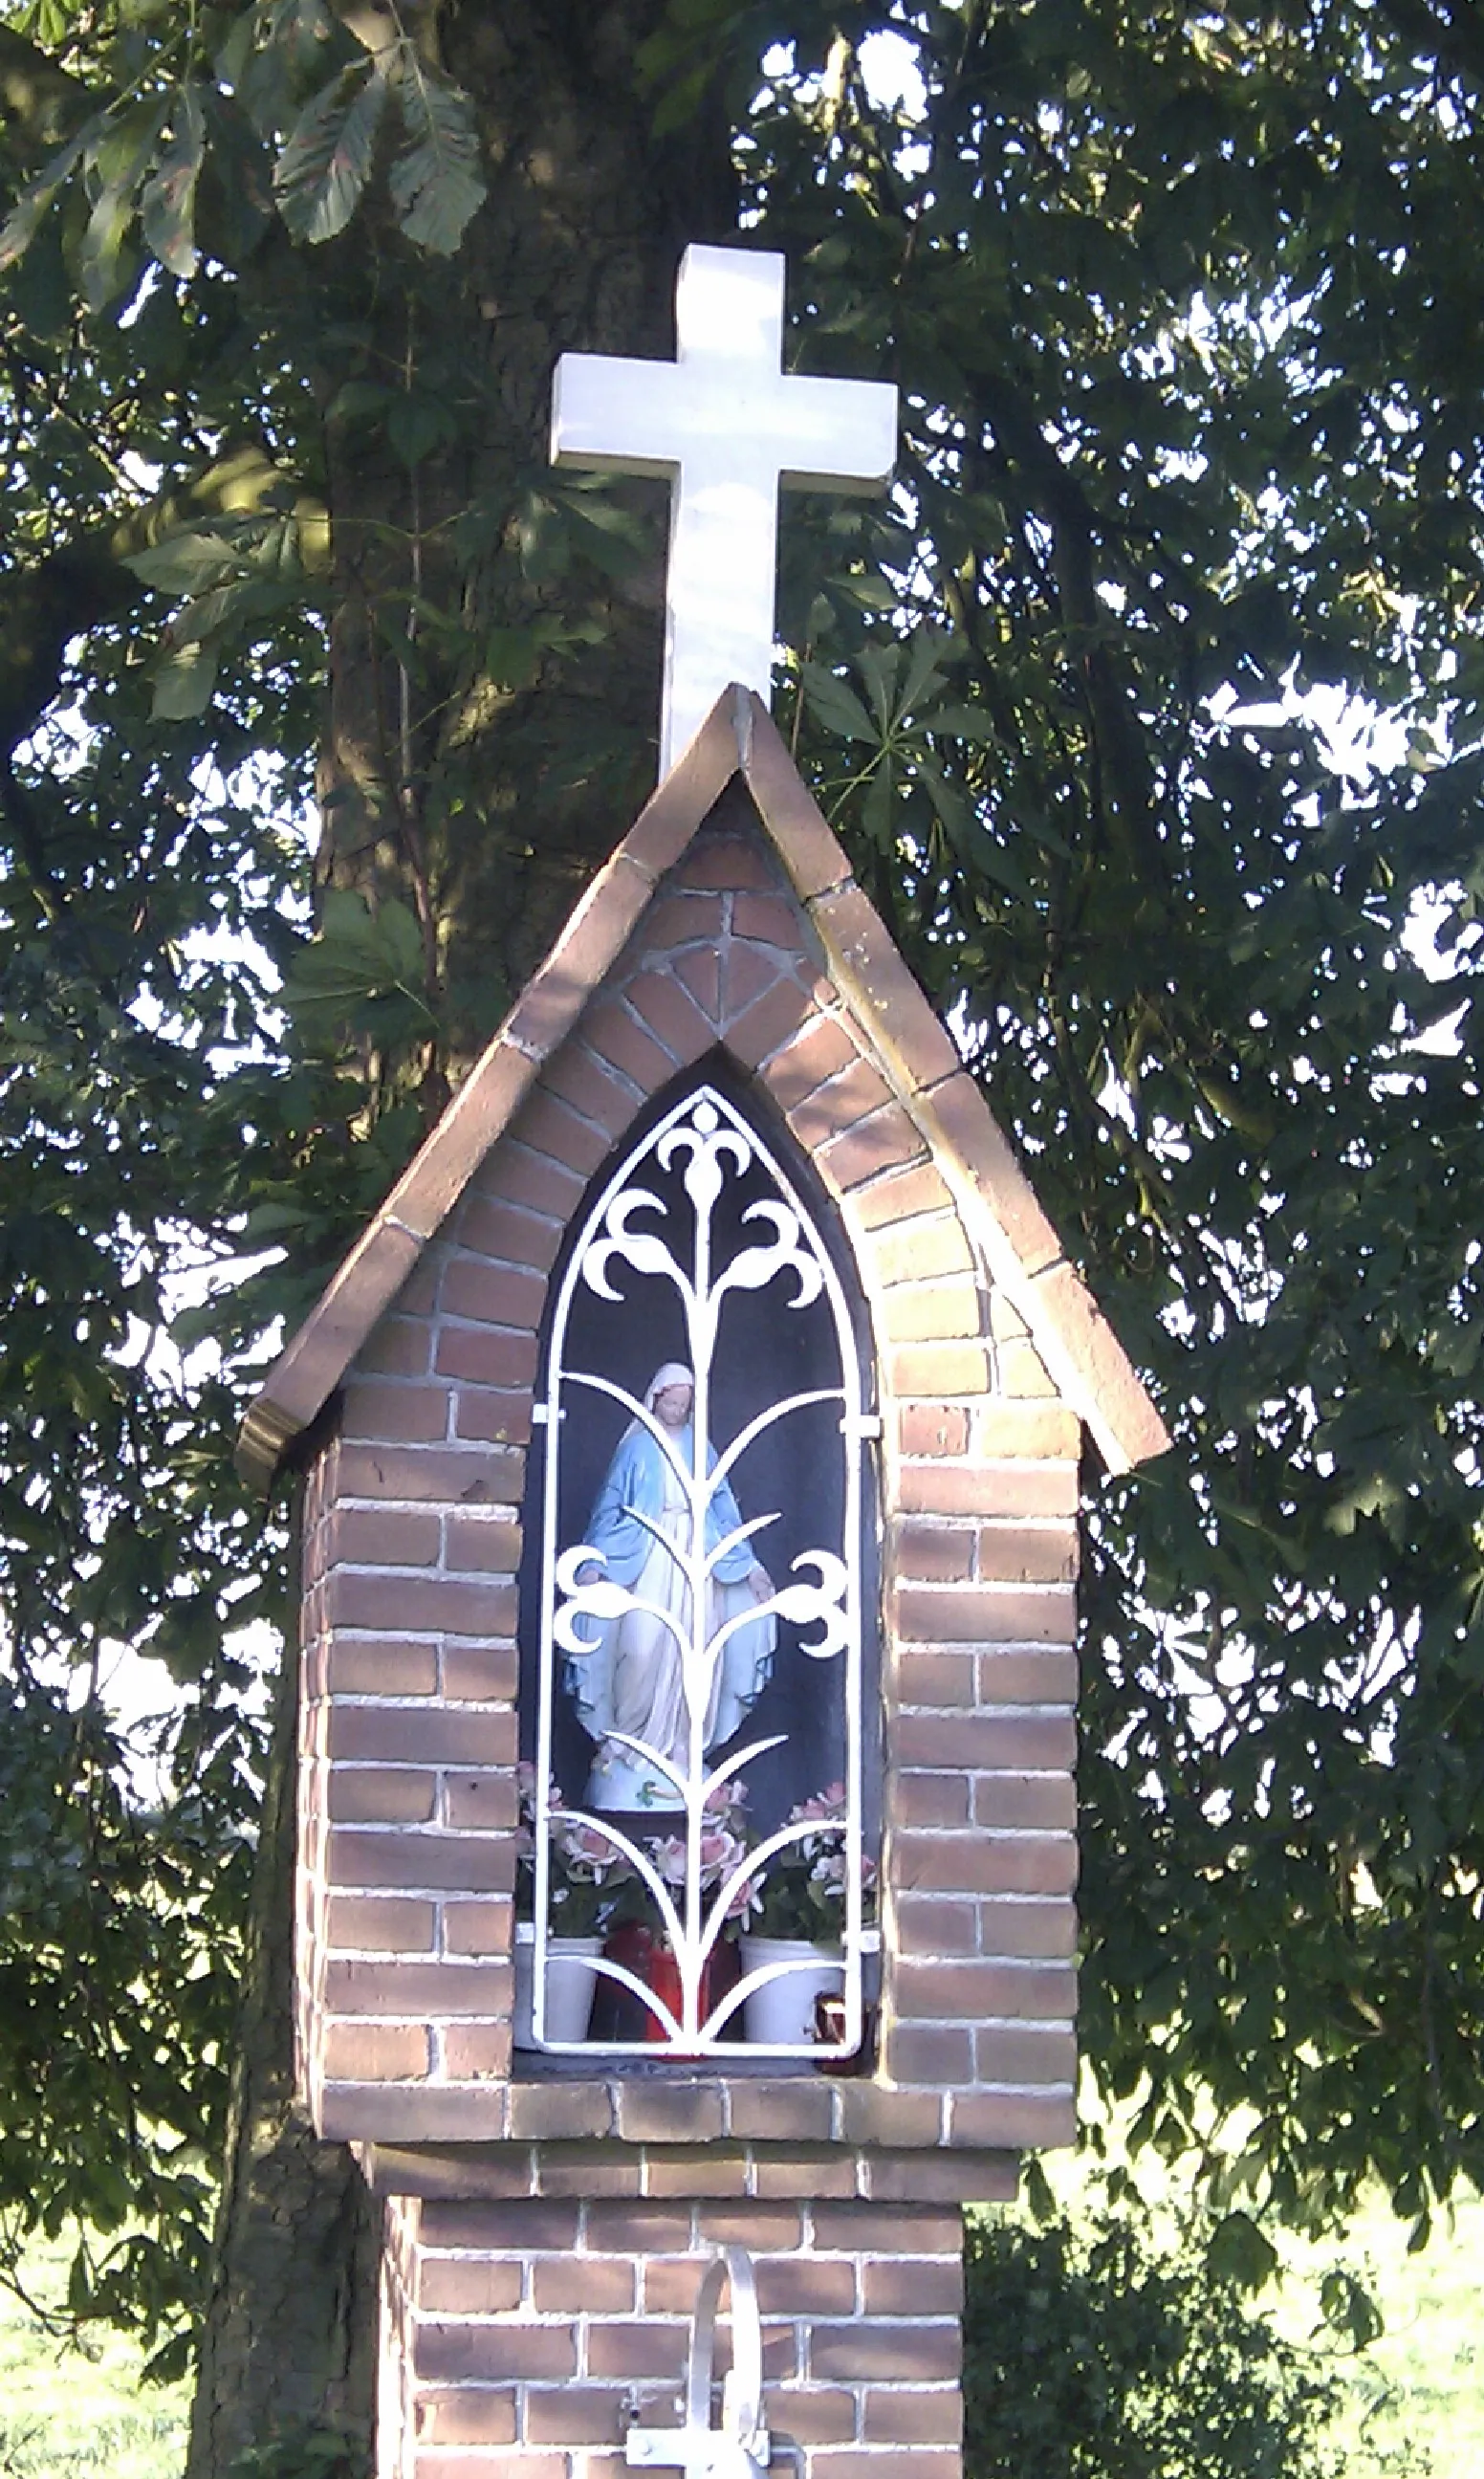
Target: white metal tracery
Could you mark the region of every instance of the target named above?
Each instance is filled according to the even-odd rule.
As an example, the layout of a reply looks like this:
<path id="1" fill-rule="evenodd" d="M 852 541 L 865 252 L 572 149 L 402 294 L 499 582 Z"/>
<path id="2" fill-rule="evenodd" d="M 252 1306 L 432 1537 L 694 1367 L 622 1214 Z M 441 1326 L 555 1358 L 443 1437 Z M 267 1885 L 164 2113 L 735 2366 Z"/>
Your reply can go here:
<path id="1" fill-rule="evenodd" d="M 859 1352 L 842 1282 L 802 1199 L 763 1140 L 724 1093 L 706 1084 L 691 1091 L 627 1154 L 592 1207 L 558 1287 L 541 1398 L 535 1412 L 547 1434 L 541 1572 L 541 1684 L 536 1768 L 534 2032 L 538 2045 L 560 2052 L 638 2047 L 638 2042 L 556 2040 L 546 2035 L 553 1712 L 564 1679 L 593 1659 L 602 1634 L 637 1613 L 673 1651 L 684 1720 L 669 1751 L 614 1725 L 607 1736 L 658 1784 L 674 1817 L 677 1865 L 662 1870 L 652 1847 L 590 1801 L 561 1816 L 616 1853 L 642 1884 L 675 1964 L 669 1999 L 611 1954 L 591 1957 L 589 1970 L 629 1990 L 648 2010 L 647 2057 L 760 2054 L 741 2040 L 743 2003 L 756 1987 L 803 1967 L 789 1959 L 754 1969 L 713 2005 L 706 2000 L 707 1964 L 734 1909 L 780 1852 L 820 1832 L 818 1822 L 787 1822 L 717 1874 L 713 1828 L 719 1802 L 785 1733 L 748 1738 L 710 1764 L 707 1735 L 729 1642 L 771 1619 L 816 1630 L 798 1645 L 815 1662 L 840 1663 L 845 1751 L 841 1926 L 844 1964 L 844 2022 L 836 2041 L 770 2043 L 766 2054 L 822 2058 L 854 2055 L 860 2043 L 862 1927 L 860 1514 L 862 1441 L 876 1426 L 864 1414 Z M 821 1496 L 844 1506 L 838 1534 L 796 1551 L 786 1582 L 764 1576 L 765 1597 L 718 1620 L 715 1573 L 780 1521 L 776 1509 L 717 1530 L 717 1511 L 744 1456 L 766 1433 L 810 1407 L 838 1405 L 839 1472 Z M 622 1509 L 673 1561 L 677 1588 L 661 1599 L 613 1576 L 606 1554 L 586 1541 L 559 1545 L 564 1423 L 592 1410 L 594 1396 L 610 1398 L 629 1417 L 625 1436 L 659 1473 L 673 1513 L 670 1530 L 637 1503 Z M 824 1298 L 833 1330 L 840 1382 L 772 1400 L 719 1451 L 710 1445 L 719 1330 L 727 1299 L 778 1286 L 780 1319 Z M 687 1453 L 652 1408 L 601 1369 L 568 1361 L 574 1306 L 581 1291 L 622 1304 L 625 1270 L 669 1284 L 682 1312 L 693 1389 Z M 717 1210 L 732 1181 L 769 1189 L 742 1205 L 729 1247 Z M 647 1166 L 670 1176 L 671 1202 L 643 1183 Z M 672 1212 L 677 1172 L 690 1212 Z"/>

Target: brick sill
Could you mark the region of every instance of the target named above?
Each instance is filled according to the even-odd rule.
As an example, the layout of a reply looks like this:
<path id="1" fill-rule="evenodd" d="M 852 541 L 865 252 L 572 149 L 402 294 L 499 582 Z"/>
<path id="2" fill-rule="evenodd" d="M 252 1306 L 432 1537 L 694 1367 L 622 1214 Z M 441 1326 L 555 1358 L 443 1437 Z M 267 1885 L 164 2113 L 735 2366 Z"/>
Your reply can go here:
<path id="1" fill-rule="evenodd" d="M 718 2089 L 735 2081 L 860 2080 L 862 2075 L 852 2060 L 843 2060 L 834 2073 L 806 2058 L 728 2057 L 725 2060 L 690 2059 L 666 2056 L 651 2057 L 636 2051 L 595 2052 L 578 2057 L 517 2049 L 511 2082 L 513 2086 L 561 2083 L 609 2090 L 629 2083 Z"/>
<path id="2" fill-rule="evenodd" d="M 531 2136 L 490 2143 L 379 2139 L 356 2144 L 357 2160 L 373 2193 L 490 2202 L 505 2210 L 532 2199 L 576 2205 L 594 2198 L 675 2206 L 693 2199 L 724 2206 L 748 2202 L 791 2209 L 806 2200 L 901 2206 L 1013 2200 L 1017 2186 L 1018 2158 L 1011 2148 L 958 2150 L 792 2140 L 645 2144 Z"/>

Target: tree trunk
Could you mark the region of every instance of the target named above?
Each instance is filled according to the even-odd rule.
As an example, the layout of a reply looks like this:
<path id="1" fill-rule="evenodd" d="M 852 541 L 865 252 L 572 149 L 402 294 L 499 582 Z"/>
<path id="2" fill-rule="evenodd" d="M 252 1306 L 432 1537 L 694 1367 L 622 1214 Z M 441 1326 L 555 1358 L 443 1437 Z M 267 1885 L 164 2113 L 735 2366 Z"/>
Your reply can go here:
<path id="1" fill-rule="evenodd" d="M 340 276 L 360 290 L 350 341 L 320 371 L 336 566 L 329 723 L 320 769 L 322 882 L 410 900 L 423 927 L 429 981 L 458 1061 L 492 1026 L 547 949 L 585 880 L 653 785 L 660 687 L 666 493 L 656 482 L 609 489 L 640 523 L 630 563 L 614 575 L 572 549 L 573 532 L 601 557 L 624 543 L 560 522 L 574 477 L 553 475 L 547 455 L 552 368 L 564 349 L 673 357 L 675 274 L 686 241 L 726 239 L 735 224 L 726 120 L 713 103 L 677 133 L 656 141 L 635 55 L 664 13 L 662 0 L 523 1 L 460 11 L 445 31 L 443 61 L 477 101 L 492 194 L 451 262 L 415 257 L 388 228 L 354 226 L 340 249 Z M 403 396 L 383 426 L 370 432 L 360 410 L 366 378 Z M 443 422 L 457 434 L 418 457 L 422 427 Z"/>
<path id="2" fill-rule="evenodd" d="M 584 881 L 626 827 L 653 779 L 660 680 L 663 500 L 656 485 L 636 485 L 649 517 L 646 555 L 616 580 L 593 571 L 580 589 L 592 642 L 542 651 L 528 677 L 501 652 L 519 633 L 559 638 L 575 599 L 571 578 L 530 556 L 530 508 L 545 487 L 551 367 L 565 348 L 671 355 L 675 269 L 686 241 L 725 239 L 735 225 L 726 121 L 713 100 L 674 135 L 657 140 L 636 72 L 637 48 L 665 15 L 662 0 L 504 0 L 442 14 L 442 58 L 479 107 L 491 195 L 451 263 L 420 258 L 364 215 L 324 259 L 344 319 L 326 319 L 318 366 L 336 569 L 329 710 L 320 772 L 320 882 L 410 902 L 422 925 L 428 982 L 445 1029 L 422 1082 L 430 1105 L 542 955 Z M 295 2479 L 302 2441 L 317 2436 L 316 2479 L 336 2479 L 328 2437 L 344 2438 L 345 2472 L 366 2466 L 371 2436 L 377 2235 L 371 2203 L 345 2148 L 317 2143 L 293 2099 L 291 2028 L 295 1666 L 291 1657 L 278 1690 L 233 2112 L 186 2479 L 223 2479 L 248 2451 Z M 344 391 L 351 376 L 401 395 L 401 423 L 367 424 Z M 473 510 L 483 527 L 476 558 L 456 549 L 453 527 Z M 452 403 L 458 430 L 439 432 L 436 407 Z"/>
<path id="3" fill-rule="evenodd" d="M 296 2450 L 309 2436 L 344 2438 L 344 2460 L 314 2459 L 315 2479 L 348 2479 L 367 2466 L 372 2419 L 378 2237 L 376 2211 L 345 2146 L 319 2143 L 294 2099 L 292 2021 L 295 1761 L 298 1707 L 296 1663 L 286 1658 L 277 1680 L 229 2122 L 227 2155 L 192 2415 L 186 2479 L 218 2479 L 270 2441 L 281 2447 L 283 2479 L 295 2479 Z"/>

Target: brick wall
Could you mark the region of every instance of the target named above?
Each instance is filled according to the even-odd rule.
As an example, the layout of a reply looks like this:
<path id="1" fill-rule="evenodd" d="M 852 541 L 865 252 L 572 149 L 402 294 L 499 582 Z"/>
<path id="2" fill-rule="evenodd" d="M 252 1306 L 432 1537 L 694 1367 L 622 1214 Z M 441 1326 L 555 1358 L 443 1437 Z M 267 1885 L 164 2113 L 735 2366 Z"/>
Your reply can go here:
<path id="1" fill-rule="evenodd" d="M 500 1456 L 473 1450 L 455 1475 L 437 1458 L 333 1440 L 311 1465 L 303 1502 L 304 1656 L 299 1778 L 298 2024 L 302 2078 L 326 2133 L 382 2133 L 382 2126 L 337 2123 L 335 2090 L 464 2088 L 458 2123 L 423 2124 L 424 2133 L 501 2134 L 504 2112 L 490 2106 L 510 2066 L 512 1829 L 516 1818 L 514 1581 L 480 1562 L 515 1553 L 517 1506 L 487 1495 L 501 1484 Z M 442 1503 L 452 1478 L 460 1496 Z"/>
<path id="2" fill-rule="evenodd" d="M 515 1578 L 532 1382 L 548 1276 L 582 1190 L 651 1096 L 720 1045 L 769 1092 L 837 1202 L 873 1318 L 883 1417 L 884 1988 L 874 2140 L 988 2148 L 1069 2139 L 1072 2131 L 1074 1515 L 1079 1433 L 984 1256 L 964 1183 L 996 1177 L 995 1137 L 944 1033 L 917 1013 L 897 1038 L 891 986 L 873 989 L 872 1033 L 823 969 L 817 920 L 848 955 L 858 891 L 847 883 L 797 901 L 735 792 L 640 915 L 628 946 L 543 1069 L 350 1372 L 336 1435 L 320 1451 L 306 1482 L 304 1761 L 301 1773 L 301 2027 L 310 2095 L 324 2132 L 369 2138 L 498 2140 L 521 2131 L 522 2090 L 507 2083 L 515 1732 Z M 626 2134 L 622 2085 L 565 2086 L 594 2133 Z M 509 1038 L 542 1054 L 540 985 L 515 1012 Z M 1055 1244 L 1014 1198 L 1031 1265 Z"/>
<path id="3" fill-rule="evenodd" d="M 385 2357 L 378 2479 L 618 2479 L 627 2425 L 673 2425 L 702 2272 L 722 2243 L 745 2244 L 756 2263 L 764 2346 L 765 2414 L 779 2444 L 795 2446 L 802 2479 L 958 2479 L 960 2426 L 961 2221 L 957 2210 L 909 2204 L 629 2202 L 602 2198 L 496 2203 L 400 2199 L 388 2208 L 388 2330 L 397 2332 Z M 717 2364 L 730 2364 L 724 2319 Z"/>

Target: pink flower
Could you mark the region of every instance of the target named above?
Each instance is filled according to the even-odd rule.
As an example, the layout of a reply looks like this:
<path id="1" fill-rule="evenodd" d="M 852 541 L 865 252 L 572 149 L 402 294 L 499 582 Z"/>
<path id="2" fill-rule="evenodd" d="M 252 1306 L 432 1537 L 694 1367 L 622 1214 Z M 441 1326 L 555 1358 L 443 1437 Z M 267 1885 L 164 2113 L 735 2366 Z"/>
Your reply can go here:
<path id="1" fill-rule="evenodd" d="M 731 1872 L 742 1857 L 745 1846 L 737 1835 L 726 1825 L 712 1825 L 702 1831 L 699 1844 L 700 1879 L 703 1890 L 713 1887 Z M 664 1882 L 678 1888 L 685 1884 L 687 1862 L 687 1838 L 681 1835 L 673 1835 L 651 1845 L 650 1856 Z"/>
<path id="2" fill-rule="evenodd" d="M 539 1778 L 535 1765 L 528 1760 L 521 1760 L 517 1768 L 518 1795 L 522 1810 L 533 1817 L 537 1805 Z M 547 1803 L 549 1811 L 553 1813 L 561 1811 L 564 1805 L 562 1792 L 553 1776 L 548 1781 Z"/>
<path id="3" fill-rule="evenodd" d="M 791 1812 L 789 1823 L 816 1822 L 822 1825 L 842 1826 L 845 1822 L 845 1785 L 837 1780 L 810 1799 L 801 1802 Z"/>
<path id="4" fill-rule="evenodd" d="M 714 1883 L 733 1867 L 741 1856 L 743 1847 L 736 1835 L 724 1827 L 703 1832 L 700 1841 L 701 1875 L 704 1885 Z"/>
<path id="5" fill-rule="evenodd" d="M 563 1820 L 560 1824 L 560 1847 L 570 1868 L 584 1870 L 595 1878 L 601 1878 L 614 1863 L 619 1854 L 610 1837 L 594 1827 Z"/>
<path id="6" fill-rule="evenodd" d="M 729 1920 L 749 1921 L 761 1909 L 763 1901 L 763 1884 L 755 1873 L 737 1882 L 727 1904 L 726 1915 Z"/>

